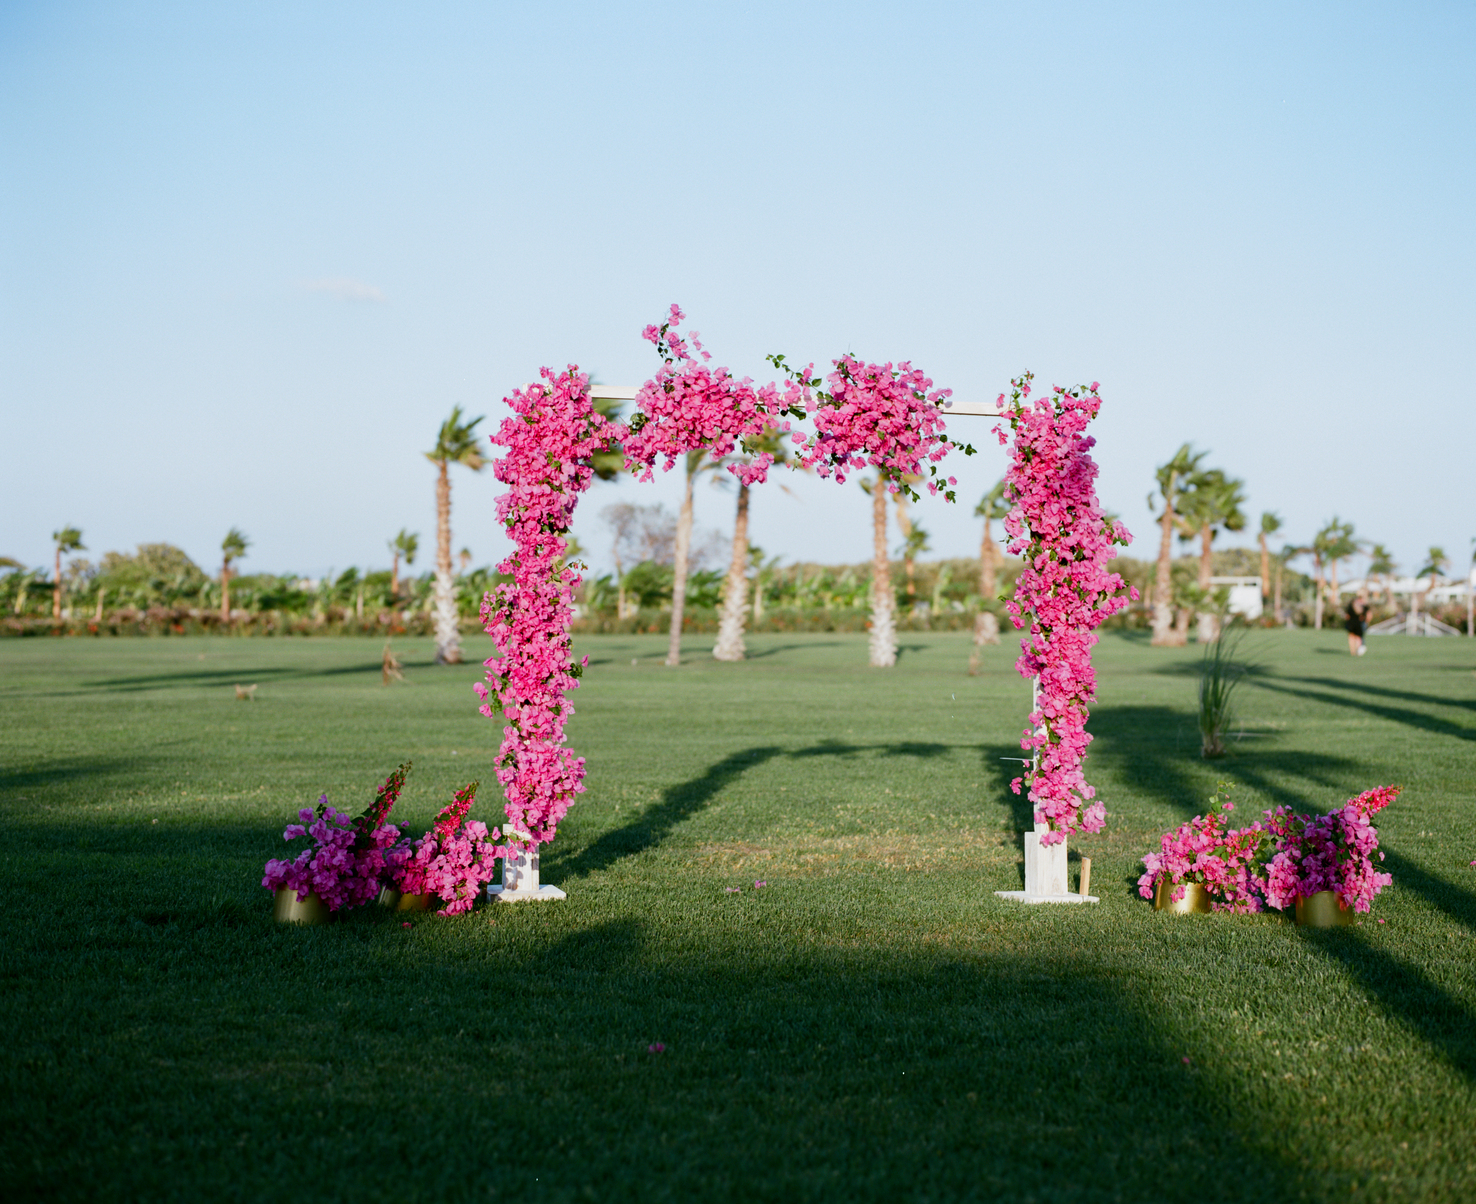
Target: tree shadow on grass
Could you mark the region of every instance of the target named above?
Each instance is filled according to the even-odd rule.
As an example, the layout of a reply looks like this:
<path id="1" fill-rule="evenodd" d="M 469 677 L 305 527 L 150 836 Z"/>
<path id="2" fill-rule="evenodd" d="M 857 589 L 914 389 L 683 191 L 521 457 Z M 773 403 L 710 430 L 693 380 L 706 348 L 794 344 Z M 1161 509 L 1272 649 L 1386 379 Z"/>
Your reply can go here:
<path id="1" fill-rule="evenodd" d="M 945 755 L 961 746 L 932 742 L 910 741 L 875 744 L 862 744 L 827 739 L 809 747 L 788 752 L 786 756 L 796 759 L 806 759 L 825 756 L 829 757 L 852 758 L 869 752 L 882 757 L 906 757 L 930 759 Z"/>
<path id="2" fill-rule="evenodd" d="M 0 793 L 72 783 L 80 781 L 99 782 L 112 778 L 125 778 L 138 772 L 140 765 L 138 760 L 113 757 L 94 757 L 85 759 L 48 759 L 28 768 L 0 767 Z"/>
<path id="3" fill-rule="evenodd" d="M 556 844 L 543 854 L 544 867 L 563 876 L 580 877 L 607 869 L 621 859 L 637 855 L 659 844 L 679 824 L 706 806 L 717 793 L 748 770 L 756 767 L 783 753 L 779 746 L 761 746 L 737 751 L 709 767 L 700 776 L 665 788 L 659 802 L 643 809 L 641 814 L 624 825 L 603 834 L 579 852 L 566 857 L 561 855 Z"/>
<path id="4" fill-rule="evenodd" d="M 771 648 L 765 648 L 759 651 L 747 650 L 744 660 L 756 660 L 774 656 L 793 651 L 806 651 L 813 648 L 832 647 L 839 646 L 841 642 L 834 640 L 816 641 L 811 642 L 782 644 Z"/>
<path id="5" fill-rule="evenodd" d="M 1452 707 L 1476 711 L 1476 698 L 1461 698 L 1428 694 L 1415 691 L 1395 689 L 1355 680 L 1344 680 L 1333 678 L 1278 675 L 1279 680 L 1299 682 L 1306 685 L 1334 689 L 1346 690 L 1379 698 L 1438 706 Z"/>
<path id="6" fill-rule="evenodd" d="M 1380 949 L 1373 947 L 1357 930 L 1303 930 L 1302 939 L 1328 959 L 1341 965 L 1348 975 L 1394 1019 L 1408 1026 L 1471 1082 L 1476 1083 L 1476 1019 L 1468 1007 L 1421 970 Z"/>
<path id="7" fill-rule="evenodd" d="M 1407 708 L 1379 704 L 1316 690 L 1294 688 L 1273 680 L 1261 679 L 1256 683 L 1260 688 L 1310 701 L 1353 710 L 1397 724 L 1466 741 L 1476 741 L 1476 727 L 1466 726 Z"/>
<path id="8" fill-rule="evenodd" d="M 543 867 L 552 872 L 577 877 L 604 870 L 623 858 L 634 856 L 661 843 L 675 827 L 705 807 L 716 794 L 747 771 L 779 756 L 801 759 L 826 756 L 850 759 L 869 753 L 880 757 L 937 758 L 960 746 L 914 741 L 867 745 L 828 740 L 810 747 L 787 752 L 775 745 L 740 750 L 719 761 L 694 778 L 667 788 L 659 801 L 622 826 L 605 833 L 576 854 L 561 856 L 557 844 L 543 854 Z"/>
<path id="9" fill-rule="evenodd" d="M 1422 1036 L 1466 1076 L 1476 1081 L 1476 1019 L 1465 1005 L 1419 971 L 1374 948 L 1355 933 L 1306 933 L 1317 949 L 1341 964 L 1366 992 Z M 1169 752 L 1166 736 L 1153 736 L 1175 712 L 1155 707 L 1102 708 L 1091 717 L 1098 735 L 1113 734 L 1100 750 L 1122 780 L 1167 805 L 1184 818 L 1203 813 L 1206 802 L 1183 757 Z M 1291 750 L 1257 750 L 1256 756 L 1214 763 L 1273 803 L 1304 813 L 1322 813 L 1340 805 L 1361 767 L 1356 758 Z M 1386 850 L 1386 868 L 1393 873 L 1396 888 L 1409 890 L 1452 919 L 1476 933 L 1476 896 L 1428 873 L 1403 856 Z M 1243 823 L 1257 816 L 1245 814 Z"/>
<path id="10" fill-rule="evenodd" d="M 518 1172 L 541 1189 L 660 1182 L 670 1198 L 729 1198 L 721 1183 L 755 1199 L 1023 1199 L 1051 1184 L 1043 1199 L 1080 1200 L 1177 1198 L 1164 1184 L 1192 1185 L 1195 1200 L 1336 1199 L 1354 1177 L 1336 1168 L 1296 1165 L 1273 1118 L 1231 1111 L 1226 1084 L 1247 1073 L 1219 1049 L 1152 1010 L 1151 993 L 1089 962 L 1060 964 L 1010 951 L 969 957 L 895 947 L 778 949 L 720 942 L 698 954 L 625 920 L 586 929 L 502 966 L 513 981 L 542 984 L 542 1026 L 570 1037 L 531 1063 L 501 1035 L 485 1049 L 492 1066 L 508 1066 L 516 1084 L 551 1081 L 608 1101 L 598 1112 L 624 1114 L 621 1142 L 577 1129 L 566 1151 L 537 1153 Z M 463 1003 L 439 1017 L 448 1032 L 480 1020 Z M 733 910 L 769 909 L 759 896 L 724 901 Z M 675 1163 L 660 1154 L 672 1147 L 683 1151 Z"/>
<path id="11" fill-rule="evenodd" d="M 978 746 L 981 768 L 990 784 L 988 798 L 1003 798 L 1009 808 L 1009 818 L 1014 834 L 1018 837 L 1034 828 L 1034 811 L 1023 784 L 1018 794 L 1012 790 L 1011 783 L 1022 776 L 1028 766 L 1028 760 L 1018 743 L 1008 744 L 989 744 Z"/>
<path id="12" fill-rule="evenodd" d="M 705 939 L 627 919 L 575 929 L 541 909 L 481 916 L 308 930 L 252 927 L 231 939 L 219 918 L 197 932 L 140 929 L 125 952 L 78 960 L 53 1015 L 30 1005 L 58 985 L 23 974 L 4 1010 L 21 1052 L 10 1069 L 18 1099 L 5 1140 L 15 1197 L 271 1197 L 284 1191 L 378 1201 L 397 1198 L 383 1167 L 396 1167 L 395 1181 L 452 1184 L 448 1198 L 630 1199 L 763 1200 L 1204 1200 L 1346 1200 L 1362 1169 L 1343 1163 L 1328 1119 L 1299 1146 L 1287 1142 L 1284 1105 L 1263 1091 L 1247 1102 L 1254 1073 L 1198 1022 L 1199 1010 L 1157 1006 L 1176 996 L 1230 1002 L 1214 967 L 1147 965 L 1125 973 L 1109 958 L 984 949 L 968 953 L 868 939 L 843 947 L 754 939 L 776 900 L 763 894 L 722 899 L 720 907 L 747 910 L 738 929 L 707 924 Z M 487 1146 L 523 1122 L 531 1105 L 600 1121 L 552 1126 L 512 1159 L 486 1160 Z M 407 1049 L 413 1053 L 416 1125 L 384 1124 L 404 1103 Z M 334 1141 L 322 1140 L 323 1123 L 280 1125 L 283 1112 L 331 1108 Z M 146 971 L 185 943 L 198 956 L 157 983 Z M 127 964 L 123 989 L 104 974 Z"/>
<path id="13" fill-rule="evenodd" d="M 254 667 L 229 670 L 205 669 L 130 676 L 84 682 L 86 691 L 104 693 L 135 692 L 164 688 L 203 687 L 214 688 L 249 682 L 253 683 L 377 674 L 383 669 L 381 659 L 375 659 L 356 664 L 310 669 L 275 667 Z"/>

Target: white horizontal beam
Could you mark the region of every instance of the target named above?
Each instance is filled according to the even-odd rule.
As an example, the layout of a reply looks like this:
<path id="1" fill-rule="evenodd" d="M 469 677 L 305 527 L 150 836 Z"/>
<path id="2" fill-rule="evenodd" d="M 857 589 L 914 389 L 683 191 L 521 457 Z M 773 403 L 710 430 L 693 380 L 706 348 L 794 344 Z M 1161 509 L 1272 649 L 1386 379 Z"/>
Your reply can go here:
<path id="1" fill-rule="evenodd" d="M 938 407 L 950 416 L 966 416 L 999 417 L 1004 413 L 997 401 L 975 401 L 959 400 L 951 397 L 944 400 Z"/>
<path id="2" fill-rule="evenodd" d="M 997 401 L 966 401 L 948 397 L 939 407 L 949 416 L 968 416 L 999 417 L 1003 413 Z M 631 386 L 590 385 L 591 398 L 617 400 L 635 400 L 640 388 Z"/>
<path id="3" fill-rule="evenodd" d="M 639 387 L 602 385 L 590 385 L 590 397 L 598 399 L 623 400 L 634 400 L 639 392 Z"/>

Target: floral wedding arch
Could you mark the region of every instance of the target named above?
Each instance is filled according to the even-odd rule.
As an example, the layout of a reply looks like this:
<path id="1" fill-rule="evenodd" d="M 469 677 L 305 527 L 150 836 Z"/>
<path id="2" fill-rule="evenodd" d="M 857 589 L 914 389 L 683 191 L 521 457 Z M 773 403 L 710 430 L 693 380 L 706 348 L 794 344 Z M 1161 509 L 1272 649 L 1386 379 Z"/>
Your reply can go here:
<path id="1" fill-rule="evenodd" d="M 537 381 L 505 399 L 512 412 L 491 439 L 506 452 L 493 462 L 496 478 L 508 487 L 496 506 L 515 548 L 497 569 L 511 579 L 485 595 L 480 616 L 498 651 L 476 686 L 484 716 L 505 720 L 496 771 L 506 797 L 507 839 L 530 855 L 550 840 L 584 782 L 585 764 L 565 743 L 565 727 L 585 661 L 573 657 L 570 630 L 581 565 L 563 560 L 575 506 L 592 479 L 591 456 L 619 444 L 632 474 L 649 481 L 659 460 L 667 471 L 687 452 L 706 448 L 715 456 L 750 453 L 728 468 L 746 485 L 763 483 L 775 461 L 756 445 L 777 432 L 796 445 L 795 463 L 839 482 L 869 466 L 894 493 L 922 478 L 930 492 L 953 500 L 954 477 L 940 476 L 938 465 L 957 444 L 944 433 L 949 395 L 909 362 L 877 364 L 842 355 L 824 380 L 770 357 L 786 379 L 760 386 L 713 366 L 696 333 L 678 333 L 683 314 L 674 304 L 666 321 L 643 332 L 662 357 L 662 367 L 638 390 L 630 423 L 612 421 L 594 408 L 587 374 L 572 365 L 560 372 L 544 367 Z M 1032 750 L 1029 792 L 1046 845 L 1063 841 L 1069 831 L 1099 831 L 1105 813 L 1081 773 L 1087 705 L 1094 691 L 1089 654 L 1099 622 L 1126 605 L 1121 579 L 1105 569 L 1113 546 L 1131 538 L 1120 524 L 1105 519 L 1096 500 L 1090 438 L 1082 432 L 1101 404 L 1095 388 L 1056 392 L 1027 408 L 1028 376 L 999 404 L 1015 433 L 1009 482 L 1014 507 L 1007 522 L 1012 551 L 1028 559 L 1009 610 L 1017 626 L 1029 629 L 1018 669 L 1038 679 L 1037 703 L 1021 746 Z M 806 419 L 813 429 L 794 431 L 790 421 Z"/>

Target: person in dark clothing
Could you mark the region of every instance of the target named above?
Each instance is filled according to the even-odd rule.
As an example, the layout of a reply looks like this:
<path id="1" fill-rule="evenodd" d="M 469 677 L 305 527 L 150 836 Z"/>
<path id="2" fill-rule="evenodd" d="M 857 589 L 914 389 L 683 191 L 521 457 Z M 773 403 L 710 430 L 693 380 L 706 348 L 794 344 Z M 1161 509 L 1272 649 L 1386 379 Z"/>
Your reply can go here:
<path id="1" fill-rule="evenodd" d="M 1345 626 L 1348 636 L 1350 655 L 1361 656 L 1366 653 L 1366 646 L 1364 642 L 1369 605 L 1365 594 L 1361 592 L 1347 604 Z"/>

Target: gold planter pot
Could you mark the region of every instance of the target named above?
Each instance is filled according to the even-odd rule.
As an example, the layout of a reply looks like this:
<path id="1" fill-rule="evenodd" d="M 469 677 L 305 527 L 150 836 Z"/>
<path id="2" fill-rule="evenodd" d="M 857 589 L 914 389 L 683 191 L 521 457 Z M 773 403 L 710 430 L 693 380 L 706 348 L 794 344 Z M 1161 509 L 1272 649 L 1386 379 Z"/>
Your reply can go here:
<path id="1" fill-rule="evenodd" d="M 1328 928 L 1353 925 L 1355 918 L 1354 908 L 1342 906 L 1335 891 L 1326 890 L 1304 897 L 1298 897 L 1295 902 L 1295 917 L 1297 925 L 1318 928 Z"/>
<path id="2" fill-rule="evenodd" d="M 299 901 L 296 890 L 289 887 L 282 887 L 276 892 L 274 900 L 273 919 L 279 922 L 303 924 L 319 924 L 327 922 L 332 918 L 332 914 L 317 893 L 310 893 L 306 899 Z"/>
<path id="3" fill-rule="evenodd" d="M 1195 883 L 1183 884 L 1185 893 L 1182 899 L 1175 901 L 1172 897 L 1174 886 L 1167 878 L 1160 878 L 1155 887 L 1154 909 L 1175 914 L 1211 913 L 1211 897 L 1203 885 Z"/>
<path id="4" fill-rule="evenodd" d="M 380 905 L 394 911 L 423 911 L 428 909 L 433 898 L 430 893 L 414 894 L 405 894 L 391 887 L 383 887 L 377 900 Z"/>

